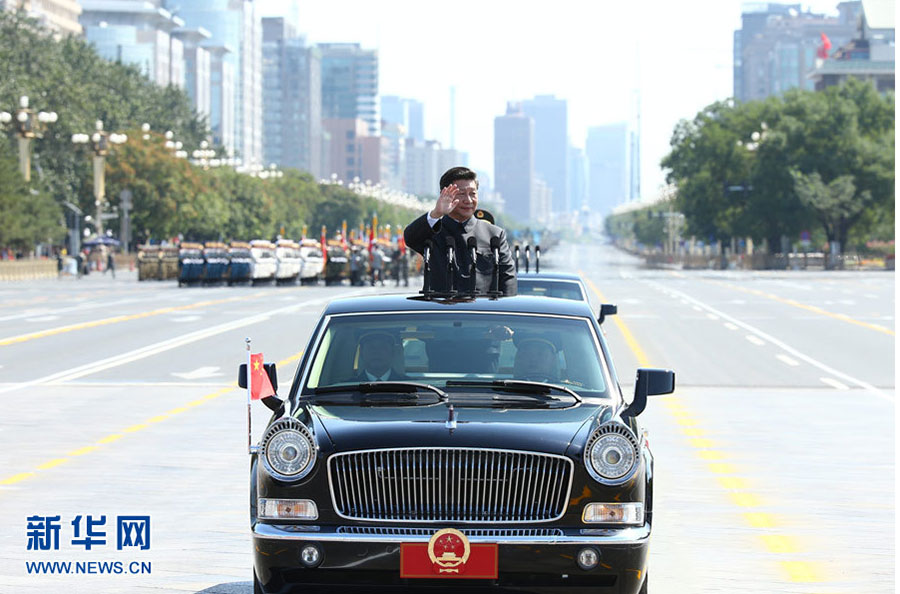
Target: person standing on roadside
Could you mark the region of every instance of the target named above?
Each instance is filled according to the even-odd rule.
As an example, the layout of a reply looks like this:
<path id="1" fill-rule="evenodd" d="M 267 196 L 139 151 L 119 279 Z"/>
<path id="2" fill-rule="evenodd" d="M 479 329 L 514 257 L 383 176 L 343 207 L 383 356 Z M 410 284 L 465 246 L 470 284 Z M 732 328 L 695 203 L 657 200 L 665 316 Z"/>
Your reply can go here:
<path id="1" fill-rule="evenodd" d="M 440 194 L 433 209 L 416 219 L 404 229 L 404 237 L 407 247 L 422 255 L 427 241 L 432 241 L 430 269 L 432 290 L 441 292 L 450 290 L 450 279 L 447 272 L 448 264 L 448 247 L 452 247 L 457 265 L 454 285 L 460 290 L 486 294 L 490 290 L 493 270 L 492 240 L 499 248 L 499 291 L 506 296 L 517 294 L 517 284 L 515 266 L 504 229 L 476 216 L 478 197 L 478 181 L 475 172 L 465 167 L 453 167 L 444 173 L 440 180 Z M 469 238 L 474 237 L 476 250 L 475 279 L 471 278 L 471 254 Z"/>
<path id="2" fill-rule="evenodd" d="M 115 278 L 116 264 L 114 254 L 112 250 L 110 250 L 107 256 L 107 260 L 106 265 L 112 276 L 114 280 Z"/>

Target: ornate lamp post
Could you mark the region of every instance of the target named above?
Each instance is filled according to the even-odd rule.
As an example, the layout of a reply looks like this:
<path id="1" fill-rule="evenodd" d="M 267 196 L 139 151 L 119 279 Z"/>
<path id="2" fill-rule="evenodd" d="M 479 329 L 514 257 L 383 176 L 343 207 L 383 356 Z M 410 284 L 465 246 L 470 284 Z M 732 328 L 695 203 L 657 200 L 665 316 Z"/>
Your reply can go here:
<path id="1" fill-rule="evenodd" d="M 110 133 L 103 130 L 103 123 L 100 119 L 95 122 L 95 131 L 92 135 L 84 134 L 72 134 L 72 142 L 76 144 L 84 144 L 91 143 L 93 152 L 94 195 L 97 212 L 95 224 L 98 236 L 103 236 L 103 211 L 105 199 L 105 158 L 109 151 L 110 144 L 122 144 L 126 142 L 128 137 L 124 134 Z"/>
<path id="2" fill-rule="evenodd" d="M 8 112 L 0 112 L 0 123 L 10 123 L 14 118 L 18 137 L 19 160 L 21 173 L 26 182 L 30 182 L 31 174 L 31 162 L 30 143 L 35 137 L 39 138 L 45 125 L 56 122 L 58 118 L 57 112 L 47 112 L 41 111 L 36 114 L 29 108 L 29 97 L 22 95 L 19 101 L 19 108 L 14 115 Z"/>

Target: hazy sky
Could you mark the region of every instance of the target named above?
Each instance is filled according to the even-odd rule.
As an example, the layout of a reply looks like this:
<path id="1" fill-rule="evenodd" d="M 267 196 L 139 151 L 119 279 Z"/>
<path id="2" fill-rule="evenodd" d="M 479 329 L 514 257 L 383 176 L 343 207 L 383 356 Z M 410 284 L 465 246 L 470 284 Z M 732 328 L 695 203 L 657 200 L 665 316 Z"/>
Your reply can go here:
<path id="1" fill-rule="evenodd" d="M 692 117 L 705 105 L 732 95 L 732 32 L 740 26 L 741 0 L 702 0 L 623 2 L 559 0 L 528 3 L 521 0 L 460 0 L 445 2 L 407 0 L 259 0 L 263 16 L 287 16 L 311 42 L 353 42 L 379 50 L 380 94 L 414 98 L 425 103 L 425 135 L 449 146 L 449 88 L 456 86 L 456 148 L 469 152 L 471 167 L 493 173 L 493 119 L 505 113 L 506 101 L 526 99 L 539 94 L 551 94 L 568 101 L 570 142 L 583 149 L 587 127 L 634 119 L 637 89 L 641 89 L 642 195 L 652 199 L 665 178 L 658 164 L 667 151 L 672 129 L 679 119 Z M 837 0 L 817 1 L 802 6 L 836 16 Z"/>

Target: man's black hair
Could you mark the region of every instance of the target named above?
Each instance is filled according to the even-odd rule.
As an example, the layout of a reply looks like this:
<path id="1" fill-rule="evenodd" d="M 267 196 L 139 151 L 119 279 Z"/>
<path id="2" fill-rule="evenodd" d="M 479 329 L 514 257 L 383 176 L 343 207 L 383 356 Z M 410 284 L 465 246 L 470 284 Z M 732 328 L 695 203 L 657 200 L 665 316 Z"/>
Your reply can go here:
<path id="1" fill-rule="evenodd" d="M 449 169 L 440 177 L 440 190 L 442 190 L 451 184 L 459 180 L 474 180 L 477 190 L 478 182 L 476 173 L 467 167 L 457 166 Z"/>

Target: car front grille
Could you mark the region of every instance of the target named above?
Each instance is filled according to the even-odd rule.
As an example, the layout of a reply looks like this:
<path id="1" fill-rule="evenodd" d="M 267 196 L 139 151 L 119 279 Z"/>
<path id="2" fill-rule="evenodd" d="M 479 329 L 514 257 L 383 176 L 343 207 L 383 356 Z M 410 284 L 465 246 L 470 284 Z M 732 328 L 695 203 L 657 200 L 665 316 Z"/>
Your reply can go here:
<path id="1" fill-rule="evenodd" d="M 503 523 L 547 522 L 557 519 L 565 512 L 571 486 L 573 461 L 561 455 L 508 450 L 457 448 L 417 448 L 368 450 L 335 454 L 328 459 L 329 479 L 333 503 L 338 514 L 344 518 L 365 521 Z"/>

